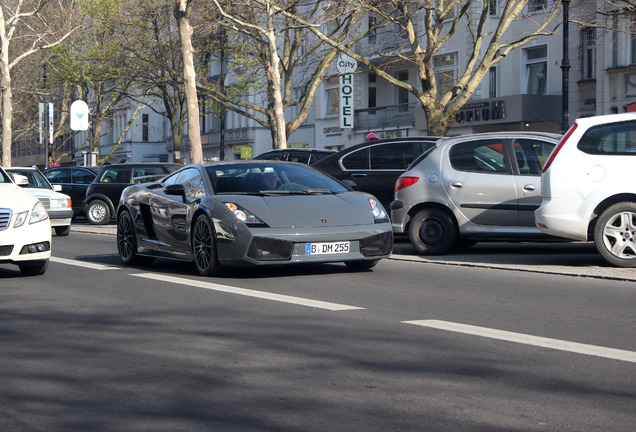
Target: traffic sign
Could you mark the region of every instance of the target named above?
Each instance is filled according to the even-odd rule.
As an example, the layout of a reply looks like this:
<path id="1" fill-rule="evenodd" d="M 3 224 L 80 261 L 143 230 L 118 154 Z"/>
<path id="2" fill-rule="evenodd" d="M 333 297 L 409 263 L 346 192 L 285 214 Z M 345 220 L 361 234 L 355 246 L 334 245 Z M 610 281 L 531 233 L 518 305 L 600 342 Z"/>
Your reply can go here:
<path id="1" fill-rule="evenodd" d="M 70 111 L 70 124 L 71 130 L 82 131 L 88 130 L 89 124 L 89 108 L 85 101 L 77 100 L 71 104 Z"/>

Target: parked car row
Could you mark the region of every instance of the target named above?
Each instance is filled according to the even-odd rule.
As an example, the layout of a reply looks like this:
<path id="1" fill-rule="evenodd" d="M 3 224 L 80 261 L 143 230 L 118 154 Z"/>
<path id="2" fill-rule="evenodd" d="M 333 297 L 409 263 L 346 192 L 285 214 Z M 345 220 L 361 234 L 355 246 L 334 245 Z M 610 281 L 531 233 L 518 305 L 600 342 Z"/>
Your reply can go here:
<path id="1" fill-rule="evenodd" d="M 373 211 L 390 217 L 392 234 L 406 235 L 418 253 L 429 255 L 445 254 L 457 247 L 468 247 L 479 241 L 570 240 L 594 241 L 601 256 L 615 266 L 636 267 L 636 192 L 628 177 L 631 158 L 636 156 L 636 113 L 578 119 L 565 136 L 538 132 L 499 132 L 450 137 L 414 137 L 366 142 L 338 152 L 305 152 L 305 158 L 291 156 L 293 149 L 269 152 L 261 157 L 262 165 L 242 165 L 235 160 L 229 169 L 198 167 L 198 188 L 194 196 L 187 188 L 192 181 L 184 173 L 195 173 L 177 164 L 125 164 L 104 166 L 98 171 L 89 167 L 65 167 L 46 170 L 45 175 L 54 182 L 65 180 L 61 187 L 69 193 L 76 187 L 83 207 L 74 206 L 76 213 L 83 211 L 92 223 L 104 224 L 116 216 L 120 232 L 128 232 L 117 211 L 121 196 L 130 201 L 123 205 L 136 217 L 151 208 L 139 226 L 153 230 L 124 234 L 121 240 L 130 249 L 131 257 L 122 256 L 122 261 L 133 261 L 135 257 L 156 254 L 148 245 L 139 246 L 137 236 L 148 237 L 151 242 L 159 241 L 157 227 L 168 228 L 172 236 L 179 231 L 182 242 L 187 240 L 177 228 L 174 209 L 189 205 L 192 197 L 207 197 L 218 206 L 220 194 L 259 196 L 263 204 L 253 199 L 233 198 L 233 213 L 255 218 L 271 228 L 274 204 L 294 202 L 303 218 L 306 203 L 300 203 L 299 195 L 346 195 L 332 184 L 327 187 L 318 187 L 281 177 L 282 165 L 265 165 L 272 159 L 299 161 L 312 172 L 320 171 L 337 180 L 345 190 L 363 192 L 374 200 Z M 277 175 L 277 187 L 249 186 L 247 179 L 257 172 Z M 217 191 L 215 187 L 232 177 L 247 180 L 239 187 Z M 217 236 L 246 236 L 218 223 L 213 229 Z M 155 221 L 155 210 L 160 215 L 172 215 L 170 220 L 149 227 L 144 225 Z M 220 262 L 235 260 L 223 254 L 204 257 Z M 141 196 L 150 201 L 142 205 L 135 202 Z M 308 155 L 325 156 L 314 162 Z M 210 213 L 210 221 L 218 219 L 218 215 Z M 294 217 L 294 227 L 303 225 Z M 258 252 L 266 255 L 274 252 L 267 250 Z M 320 220 L 333 221 L 334 216 Z M 220 244 L 229 239 L 218 239 Z"/>

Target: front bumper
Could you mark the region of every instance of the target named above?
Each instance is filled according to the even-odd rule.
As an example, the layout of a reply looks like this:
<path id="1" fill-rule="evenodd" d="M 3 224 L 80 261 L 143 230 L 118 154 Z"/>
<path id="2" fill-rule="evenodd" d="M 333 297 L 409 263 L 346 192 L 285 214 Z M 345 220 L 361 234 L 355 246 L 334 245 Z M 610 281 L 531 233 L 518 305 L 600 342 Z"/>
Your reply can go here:
<path id="1" fill-rule="evenodd" d="M 74 213 L 73 208 L 67 208 L 69 209 L 48 210 L 49 220 L 50 218 L 51 227 L 66 226 L 72 225 L 71 224 Z"/>
<path id="2" fill-rule="evenodd" d="M 30 225 L 28 221 L 22 226 L 14 229 L 12 224 L 15 222 L 15 215 L 9 227 L 4 230 L 0 231 L 0 263 L 16 263 L 20 262 L 46 260 L 50 258 L 51 254 L 51 238 L 52 240 L 51 225 L 49 219 L 44 220 Z"/>

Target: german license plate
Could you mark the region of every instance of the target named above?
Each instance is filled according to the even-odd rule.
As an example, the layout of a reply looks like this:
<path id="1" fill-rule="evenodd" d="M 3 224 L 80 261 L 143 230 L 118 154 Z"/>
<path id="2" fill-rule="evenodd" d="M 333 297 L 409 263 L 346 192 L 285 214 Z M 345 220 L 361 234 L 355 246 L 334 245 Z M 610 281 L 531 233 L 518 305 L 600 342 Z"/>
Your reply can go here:
<path id="1" fill-rule="evenodd" d="M 335 254 L 348 253 L 350 250 L 350 242 L 335 242 L 313 243 L 306 243 L 306 255 L 329 254 Z"/>

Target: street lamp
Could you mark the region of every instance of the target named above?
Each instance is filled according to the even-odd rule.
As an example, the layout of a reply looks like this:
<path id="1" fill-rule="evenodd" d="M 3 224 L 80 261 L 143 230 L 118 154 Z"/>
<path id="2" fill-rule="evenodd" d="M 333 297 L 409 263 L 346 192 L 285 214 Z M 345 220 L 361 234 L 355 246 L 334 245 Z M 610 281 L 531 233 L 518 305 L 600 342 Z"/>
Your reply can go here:
<path id="1" fill-rule="evenodd" d="M 569 6 L 570 0 L 563 0 L 563 56 L 561 70 L 562 68 L 562 108 L 561 131 L 564 133 L 569 129 L 569 114 L 568 110 L 569 106 L 569 101 L 568 97 L 569 93 L 569 72 L 570 66 L 568 53 L 569 31 Z"/>

